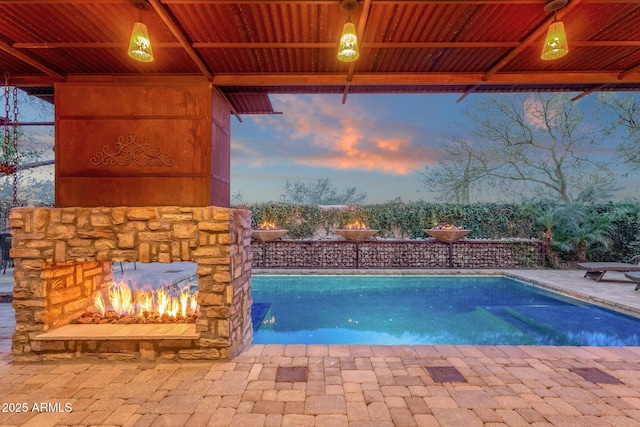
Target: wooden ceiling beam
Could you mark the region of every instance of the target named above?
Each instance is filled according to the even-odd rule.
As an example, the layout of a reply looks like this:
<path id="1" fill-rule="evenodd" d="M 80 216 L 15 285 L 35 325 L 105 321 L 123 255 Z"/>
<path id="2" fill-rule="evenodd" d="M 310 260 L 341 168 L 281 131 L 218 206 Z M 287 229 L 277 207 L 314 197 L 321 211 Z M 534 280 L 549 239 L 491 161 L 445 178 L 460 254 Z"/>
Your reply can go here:
<path id="1" fill-rule="evenodd" d="M 578 95 L 572 98 L 571 97 L 571 101 L 576 101 L 594 92 L 599 91 L 610 85 L 608 84 L 601 84 L 595 86 L 588 90 L 584 91 Z"/>
<path id="2" fill-rule="evenodd" d="M 640 83 L 640 73 L 629 73 L 623 82 L 618 79 L 619 72 L 567 72 L 563 73 L 551 72 L 524 72 L 520 73 L 497 73 L 490 82 L 482 81 L 483 73 L 382 73 L 378 74 L 366 73 L 356 73 L 351 85 L 446 85 L 469 86 L 471 91 L 478 89 L 483 85 L 570 85 L 574 84 L 591 85 L 607 84 L 618 85 L 626 83 L 635 84 Z M 318 85 L 345 86 L 344 74 L 333 73 L 315 74 L 243 74 L 215 74 L 212 83 L 217 86 L 309 86 Z M 12 76 L 12 82 L 21 87 L 38 87 L 51 86 L 60 79 L 49 76 L 20 75 L 22 76 Z M 134 81 L 141 75 L 123 76 L 119 75 L 84 75 L 67 77 L 66 81 L 93 81 L 97 82 Z M 145 74 L 144 78 L 148 81 L 162 81 L 168 78 L 175 80 L 191 79 L 202 75 L 179 75 L 169 76 L 165 75 Z M 242 91 L 241 94 L 254 92 Z"/>
<path id="3" fill-rule="evenodd" d="M 191 46 L 190 42 L 179 26 L 160 3 L 158 0 L 148 0 L 156 13 L 160 16 L 161 19 L 181 45 L 192 60 L 208 80 L 212 80 L 213 76 L 211 72 L 204 63 L 197 53 Z"/>
<path id="4" fill-rule="evenodd" d="M 495 75 L 491 82 L 482 81 L 483 73 L 361 73 L 354 75 L 351 85 L 464 85 L 472 86 L 491 85 L 541 85 L 550 84 L 561 85 L 584 84 L 594 85 L 601 84 L 621 84 L 617 72 L 524 72 L 520 73 L 500 73 Z M 213 83 L 218 86 L 300 86 L 323 85 L 336 85 L 344 87 L 344 74 L 215 74 Z M 640 83 L 640 73 L 627 76 L 626 83 Z"/>
<path id="5" fill-rule="evenodd" d="M 371 5 L 371 0 L 364 0 L 363 5 L 363 9 L 356 29 L 356 33 L 358 40 L 362 40 L 366 25 Z M 358 61 L 354 61 L 349 64 L 349 66 L 346 79 L 347 83 L 344 89 L 343 94 L 341 101 L 342 104 L 345 104 L 349 92 L 350 86 L 350 82 L 352 81 L 356 66 Z M 360 51 L 364 48 L 360 46 Z"/>
<path id="6" fill-rule="evenodd" d="M 179 26 L 160 3 L 158 0 L 147 0 L 164 23 L 169 29 L 176 39 L 209 82 L 212 82 L 213 78 L 213 74 L 191 45 L 191 44 L 182 30 Z M 214 85 L 210 84 L 211 90 L 217 93 L 220 97 L 226 101 L 231 111 L 235 116 L 239 122 L 243 122 L 237 110 L 229 98 Z"/>
<path id="7" fill-rule="evenodd" d="M 371 5 L 371 0 L 364 0 L 362 7 L 362 12 L 360 16 L 356 30 L 358 40 L 362 40 L 366 27 Z M 347 77 L 347 82 L 351 82 L 358 61 L 355 61 L 351 63 L 350 62 Z M 343 100 L 343 104 L 346 100 L 346 91 Z M 359 48 L 361 50 L 364 48 L 360 45 Z M 344 90 L 348 91 L 348 87 Z"/>
<path id="8" fill-rule="evenodd" d="M 30 57 L 12 47 L 5 43 L 0 42 L 0 49 L 6 52 L 25 63 L 41 71 L 51 77 L 59 81 L 63 81 L 64 77 L 58 73 L 54 71 Z"/>
<path id="9" fill-rule="evenodd" d="M 456 101 L 456 103 L 459 103 L 463 101 L 469 94 L 474 93 L 476 89 L 479 86 L 475 85 L 477 86 L 472 86 L 466 89 L 462 94 Z"/>
<path id="10" fill-rule="evenodd" d="M 481 48 L 512 48 L 520 46 L 520 42 L 373 42 L 369 43 L 365 42 L 360 44 L 360 49 L 459 49 L 468 48 L 472 49 Z M 329 43 L 315 43 L 257 42 L 199 42 L 191 43 L 190 47 L 194 49 L 318 49 L 337 49 L 338 41 Z M 128 47 L 128 42 L 70 42 L 48 43 L 18 42 L 11 45 L 14 49 L 119 49 Z M 571 47 L 623 47 L 640 48 L 640 40 L 628 40 L 624 41 L 571 41 Z M 185 48 L 180 42 L 154 42 L 152 46 L 162 48 Z"/>
<path id="11" fill-rule="evenodd" d="M 640 64 L 636 66 L 621 72 L 618 74 L 618 78 L 619 80 L 623 80 L 627 78 L 626 77 L 634 73 L 636 73 L 640 72 Z"/>
<path id="12" fill-rule="evenodd" d="M 30 42 L 24 43 L 13 43 L 12 46 L 17 49 L 123 49 L 127 49 L 129 42 L 80 42 L 46 43 L 34 43 Z M 181 44 L 177 42 L 153 42 L 153 47 L 168 48 L 182 48 Z"/>

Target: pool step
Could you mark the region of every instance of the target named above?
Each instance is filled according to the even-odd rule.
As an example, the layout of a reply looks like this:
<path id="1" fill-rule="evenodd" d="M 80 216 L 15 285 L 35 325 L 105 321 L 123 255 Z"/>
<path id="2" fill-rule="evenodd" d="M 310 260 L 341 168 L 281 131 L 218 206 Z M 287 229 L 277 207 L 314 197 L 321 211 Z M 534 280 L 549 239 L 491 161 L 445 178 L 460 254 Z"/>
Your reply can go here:
<path id="1" fill-rule="evenodd" d="M 517 320 L 532 329 L 536 331 L 538 336 L 544 337 L 545 342 L 539 344 L 563 345 L 567 345 L 568 341 L 569 341 L 567 335 L 548 326 L 529 316 L 525 315 L 513 308 L 509 307 L 502 307 L 503 313 L 507 314 L 506 318 L 510 317 Z"/>

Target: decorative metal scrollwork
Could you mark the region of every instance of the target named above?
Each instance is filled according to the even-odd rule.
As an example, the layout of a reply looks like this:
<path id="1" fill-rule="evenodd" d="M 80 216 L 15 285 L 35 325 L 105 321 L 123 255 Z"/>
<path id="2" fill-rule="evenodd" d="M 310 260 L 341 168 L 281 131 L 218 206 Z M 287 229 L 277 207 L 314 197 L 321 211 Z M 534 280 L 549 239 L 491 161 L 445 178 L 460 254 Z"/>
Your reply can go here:
<path id="1" fill-rule="evenodd" d="M 111 153 L 112 147 L 104 146 L 102 151 L 98 152 L 90 160 L 91 164 L 95 165 L 116 166 L 125 166 L 133 163 L 140 166 L 145 166 L 160 167 L 165 166 L 170 167 L 174 165 L 174 161 L 165 153 L 161 153 L 161 149 L 157 147 L 154 149 L 150 148 L 147 138 L 139 138 L 133 133 L 126 137 L 120 136 L 115 145 L 115 152 Z"/>

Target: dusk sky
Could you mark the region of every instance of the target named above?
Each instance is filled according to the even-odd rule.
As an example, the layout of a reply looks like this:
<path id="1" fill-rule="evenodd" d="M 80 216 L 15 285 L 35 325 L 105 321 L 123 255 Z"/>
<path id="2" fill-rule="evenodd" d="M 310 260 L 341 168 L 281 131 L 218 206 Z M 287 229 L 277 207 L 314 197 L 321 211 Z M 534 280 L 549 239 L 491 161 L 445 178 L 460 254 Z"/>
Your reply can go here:
<path id="1" fill-rule="evenodd" d="M 478 97 L 485 97 L 489 95 L 473 94 L 458 103 L 459 94 L 417 94 L 413 95 L 349 95 L 346 104 L 341 104 L 341 95 L 270 95 L 275 111 L 283 111 L 282 115 L 244 116 L 242 124 L 232 117 L 232 194 L 241 193 L 246 203 L 275 200 L 283 193 L 285 181 L 300 180 L 311 183 L 320 178 L 328 178 L 340 189 L 354 186 L 369 196 L 365 203 L 385 202 L 400 197 L 404 200 L 434 200 L 434 195 L 424 189 L 420 177 L 426 166 L 437 165 L 440 147 L 447 144 L 455 136 L 464 136 L 464 109 Z M 637 198 L 639 176 L 635 174 L 617 181 L 623 189 L 616 194 L 616 198 Z M 614 156 L 616 141 L 608 141 L 596 155 L 604 159 Z M 583 103 L 594 103 L 597 95 L 590 95 L 591 99 L 583 99 Z"/>
<path id="2" fill-rule="evenodd" d="M 240 191 L 247 202 L 277 200 L 283 192 L 285 180 L 313 182 L 320 178 L 328 178 L 340 189 L 354 186 L 369 195 L 368 202 L 384 202 L 398 197 L 414 200 L 425 197 L 418 172 L 437 161 L 437 147 L 446 142 L 459 106 L 455 104 L 456 96 L 446 95 L 350 95 L 345 105 L 341 104 L 341 95 L 271 95 L 275 111 L 283 111 L 281 115 L 244 116 L 242 124 L 232 118 L 232 195 Z"/>

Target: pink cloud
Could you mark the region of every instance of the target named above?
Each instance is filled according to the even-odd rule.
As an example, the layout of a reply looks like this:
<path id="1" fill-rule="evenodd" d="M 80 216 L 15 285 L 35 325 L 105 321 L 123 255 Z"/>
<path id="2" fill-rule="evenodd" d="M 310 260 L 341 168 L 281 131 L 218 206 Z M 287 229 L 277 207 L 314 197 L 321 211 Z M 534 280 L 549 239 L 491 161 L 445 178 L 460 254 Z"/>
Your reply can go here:
<path id="1" fill-rule="evenodd" d="M 380 120 L 365 111 L 357 100 L 350 98 L 347 105 L 342 105 L 337 97 L 330 98 L 317 96 L 288 96 L 277 96 L 278 105 L 276 109 L 284 112 L 283 116 L 263 116 L 253 120 L 265 131 L 273 132 L 285 140 L 280 143 L 286 146 L 287 158 L 294 163 L 310 166 L 349 170 L 381 171 L 388 174 L 405 175 L 436 163 L 437 155 L 433 147 L 415 142 L 412 130 L 399 128 L 391 130 L 384 124 L 385 120 Z"/>
<path id="2" fill-rule="evenodd" d="M 379 138 L 381 139 L 374 139 L 377 145 L 381 148 L 389 151 L 396 152 L 400 150 L 400 149 L 409 145 L 409 141 L 398 138 L 389 138 L 385 139 Z"/>

